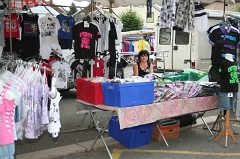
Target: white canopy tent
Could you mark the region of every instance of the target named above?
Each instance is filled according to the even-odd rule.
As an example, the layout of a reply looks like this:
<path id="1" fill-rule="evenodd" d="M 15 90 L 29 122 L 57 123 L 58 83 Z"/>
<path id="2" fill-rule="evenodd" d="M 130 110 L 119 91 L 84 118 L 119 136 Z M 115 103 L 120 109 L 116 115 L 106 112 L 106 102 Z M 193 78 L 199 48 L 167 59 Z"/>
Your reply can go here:
<path id="1" fill-rule="evenodd" d="M 135 36 L 148 35 L 152 35 L 152 37 L 155 33 L 155 31 L 153 30 L 136 30 L 132 31 L 122 32 L 122 36 L 124 37 Z"/>
<path id="2" fill-rule="evenodd" d="M 122 6 L 124 6 L 122 7 L 131 5 L 135 6 L 146 5 L 146 0 L 93 0 L 94 2 L 98 2 L 107 7 L 118 8 L 116 7 Z M 211 3 L 217 1 L 224 2 L 224 0 L 194 0 L 197 2 L 202 1 L 200 2 L 207 3 Z M 155 4 L 162 5 L 162 0 L 152 0 L 152 4 Z M 235 0 L 225 0 L 225 3 L 228 4 L 234 4 L 235 2 Z M 78 2 L 87 1 L 88 1 L 90 4 L 92 0 L 73 0 Z M 175 0 L 177 1 L 179 0 Z"/>

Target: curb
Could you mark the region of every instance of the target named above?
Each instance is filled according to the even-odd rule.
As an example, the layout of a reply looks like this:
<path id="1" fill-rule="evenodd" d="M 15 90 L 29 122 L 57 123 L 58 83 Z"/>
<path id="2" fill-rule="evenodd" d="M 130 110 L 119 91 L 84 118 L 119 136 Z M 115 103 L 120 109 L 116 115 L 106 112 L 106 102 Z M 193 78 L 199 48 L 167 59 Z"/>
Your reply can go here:
<path id="1" fill-rule="evenodd" d="M 74 154 L 81 153 L 89 150 L 91 147 L 93 143 L 93 140 L 85 142 L 84 142 L 68 145 L 55 148 L 48 149 L 40 151 L 33 152 L 19 155 L 16 156 L 16 159 L 28 159 L 26 158 L 33 159 L 31 158 L 38 159 L 52 159 L 60 157 L 68 156 Z M 108 138 L 104 138 L 108 146 L 111 145 L 118 144 L 120 143 L 111 137 L 106 137 Z M 214 123 L 217 117 L 218 116 L 211 116 L 203 118 L 205 119 L 205 120 L 209 125 Z M 197 124 L 193 125 L 192 128 L 200 127 L 201 126 L 205 126 L 205 125 L 200 117 L 198 120 L 197 118 Z M 102 141 L 100 140 L 102 139 L 98 139 L 94 147 L 96 149 L 104 146 Z M 189 126 L 184 127 L 180 128 L 180 131 L 189 129 Z"/>

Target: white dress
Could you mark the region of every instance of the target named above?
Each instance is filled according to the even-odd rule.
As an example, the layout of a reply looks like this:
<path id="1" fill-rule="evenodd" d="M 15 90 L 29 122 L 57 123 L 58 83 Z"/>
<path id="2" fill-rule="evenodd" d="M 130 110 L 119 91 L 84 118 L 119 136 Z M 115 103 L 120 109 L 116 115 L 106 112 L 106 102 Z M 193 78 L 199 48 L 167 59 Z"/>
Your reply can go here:
<path id="1" fill-rule="evenodd" d="M 59 132 L 60 132 L 61 125 L 60 120 L 60 116 L 59 103 L 62 97 L 58 91 L 55 98 L 50 97 L 50 106 L 49 117 L 48 132 L 51 133 L 53 138 L 57 137 Z"/>

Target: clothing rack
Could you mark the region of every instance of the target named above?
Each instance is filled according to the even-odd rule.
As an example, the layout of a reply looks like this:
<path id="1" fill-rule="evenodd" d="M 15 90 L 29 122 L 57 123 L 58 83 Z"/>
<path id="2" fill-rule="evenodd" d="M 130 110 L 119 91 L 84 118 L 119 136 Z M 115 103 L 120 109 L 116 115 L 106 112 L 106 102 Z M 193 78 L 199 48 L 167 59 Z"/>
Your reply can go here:
<path id="1" fill-rule="evenodd" d="M 26 66 L 36 67 L 40 69 L 52 72 L 56 72 L 55 71 L 54 69 L 47 68 L 44 66 L 42 66 L 35 62 L 28 62 L 21 60 L 15 60 L 15 62 L 14 60 L 15 64 L 19 65 L 18 64 Z"/>

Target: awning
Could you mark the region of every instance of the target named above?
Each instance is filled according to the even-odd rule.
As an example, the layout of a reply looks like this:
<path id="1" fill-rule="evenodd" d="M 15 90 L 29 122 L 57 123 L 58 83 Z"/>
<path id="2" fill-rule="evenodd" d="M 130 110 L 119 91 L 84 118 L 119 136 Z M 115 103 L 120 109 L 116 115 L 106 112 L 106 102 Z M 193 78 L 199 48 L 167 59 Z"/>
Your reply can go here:
<path id="1" fill-rule="evenodd" d="M 135 6 L 146 5 L 146 0 L 94 0 L 94 2 L 98 2 L 107 7 L 110 7 L 110 2 L 112 2 L 112 7 L 115 8 L 121 6 L 125 7 L 126 6 L 132 5 Z M 217 1 L 224 2 L 224 0 L 194 0 L 197 2 L 202 1 L 200 2 L 207 3 L 211 3 Z M 155 4 L 162 5 L 162 0 L 152 0 L 152 4 Z M 235 0 L 226 0 L 226 4 L 234 4 L 235 2 Z M 89 1 L 87 2 L 91 3 L 91 0 L 74 0 L 79 2 L 84 1 Z"/>
<path id="2" fill-rule="evenodd" d="M 153 30 L 136 30 L 132 31 L 122 32 L 122 37 L 138 36 L 140 35 L 140 36 L 144 35 L 142 36 L 147 35 L 154 36 L 155 35 L 155 31 Z"/>

